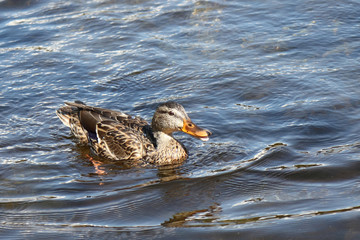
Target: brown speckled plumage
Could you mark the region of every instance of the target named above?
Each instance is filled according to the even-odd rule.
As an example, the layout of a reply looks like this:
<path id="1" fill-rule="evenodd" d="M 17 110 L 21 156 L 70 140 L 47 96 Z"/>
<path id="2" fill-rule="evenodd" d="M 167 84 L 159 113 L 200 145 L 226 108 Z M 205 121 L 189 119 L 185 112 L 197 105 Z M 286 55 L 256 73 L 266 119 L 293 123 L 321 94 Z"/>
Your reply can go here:
<path id="1" fill-rule="evenodd" d="M 122 160 L 139 161 L 151 164 L 159 165 L 178 164 L 185 160 L 188 156 L 186 148 L 171 135 L 175 131 L 183 131 L 200 139 L 206 141 L 211 133 L 205 129 L 201 129 L 191 122 L 184 109 L 180 104 L 173 102 L 169 102 L 159 105 L 154 115 L 151 126 L 143 119 L 139 117 L 133 117 L 127 114 L 121 112 L 100 108 L 88 106 L 78 100 L 74 103 L 65 103 L 68 105 L 57 110 L 57 114 L 62 122 L 71 129 L 72 133 L 83 143 L 89 143 L 96 154 L 100 156 L 115 160 Z"/>

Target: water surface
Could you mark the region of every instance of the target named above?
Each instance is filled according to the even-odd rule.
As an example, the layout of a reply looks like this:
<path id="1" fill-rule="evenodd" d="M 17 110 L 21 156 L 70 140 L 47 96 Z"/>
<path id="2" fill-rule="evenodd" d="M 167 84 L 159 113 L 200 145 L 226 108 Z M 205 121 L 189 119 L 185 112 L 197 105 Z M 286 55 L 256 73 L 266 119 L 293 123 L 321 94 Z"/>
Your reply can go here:
<path id="1" fill-rule="evenodd" d="M 359 3 L 355 1 L 296 0 L 292 1 L 112 1 L 2 0 L 0 4 L 0 136 L 0 237 L 6 239 L 175 239 L 359 239 L 360 179 L 360 136 L 360 83 L 359 79 L 360 39 Z M 168 169 L 130 167 L 100 159 L 90 161 L 88 148 L 79 144 L 54 113 L 65 101 L 81 100 L 88 104 L 132 113 L 150 120 L 157 105 L 172 99 L 184 105 L 193 121 L 213 132 L 212 138 L 205 143 L 180 133 L 175 136 L 187 146 L 191 156 L 183 165 Z"/>

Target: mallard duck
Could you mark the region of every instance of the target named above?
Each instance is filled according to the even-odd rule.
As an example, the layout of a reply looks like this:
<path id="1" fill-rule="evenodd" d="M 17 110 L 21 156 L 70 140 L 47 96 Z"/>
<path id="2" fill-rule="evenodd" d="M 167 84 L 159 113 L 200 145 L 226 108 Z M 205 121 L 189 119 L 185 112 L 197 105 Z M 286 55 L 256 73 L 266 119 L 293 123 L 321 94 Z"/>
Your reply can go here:
<path id="1" fill-rule="evenodd" d="M 127 114 L 121 112 L 95 107 L 89 106 L 78 100 L 73 103 L 66 102 L 66 106 L 60 108 L 56 112 L 61 121 L 70 128 L 73 134 L 83 143 L 88 143 L 96 154 L 100 156 L 115 160 L 143 161 L 150 164 L 165 165 L 183 162 L 188 157 L 188 153 L 185 147 L 178 141 L 174 138 L 172 134 L 177 131 L 182 131 L 203 141 L 209 141 L 210 131 L 201 128 L 194 124 L 188 116 L 183 106 L 175 102 L 167 102 L 159 105 L 154 113 L 151 124 L 139 117 L 133 117 Z"/>

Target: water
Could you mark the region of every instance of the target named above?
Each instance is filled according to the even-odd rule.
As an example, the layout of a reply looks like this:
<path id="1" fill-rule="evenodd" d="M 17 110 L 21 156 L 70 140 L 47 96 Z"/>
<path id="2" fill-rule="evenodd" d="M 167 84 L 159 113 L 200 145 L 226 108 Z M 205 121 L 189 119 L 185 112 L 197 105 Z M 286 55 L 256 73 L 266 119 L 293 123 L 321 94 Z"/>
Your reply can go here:
<path id="1" fill-rule="evenodd" d="M 359 3 L 355 1 L 328 1 L 322 0 L 268 1 L 82 1 L 2 0 L 0 4 L 0 93 L 0 237 L 6 239 L 304 239 L 358 239 L 360 218 L 360 136 L 360 83 L 359 79 L 360 41 Z M 184 105 L 193 121 L 213 132 L 212 138 L 205 143 L 180 133 L 175 136 L 187 146 L 191 156 L 184 164 L 173 169 L 166 169 L 129 167 L 104 160 L 90 162 L 88 148 L 79 144 L 54 113 L 64 101 L 80 100 L 92 105 L 120 110 L 150 119 L 157 104 L 173 99 Z"/>

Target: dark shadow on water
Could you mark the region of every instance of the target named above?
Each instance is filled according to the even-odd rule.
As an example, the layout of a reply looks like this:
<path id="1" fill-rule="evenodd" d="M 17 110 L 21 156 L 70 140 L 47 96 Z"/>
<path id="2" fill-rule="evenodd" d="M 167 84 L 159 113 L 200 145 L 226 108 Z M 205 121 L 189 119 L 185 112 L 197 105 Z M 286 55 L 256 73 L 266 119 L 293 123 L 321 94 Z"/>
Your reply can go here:
<path id="1" fill-rule="evenodd" d="M 41 1 L 38 0 L 6 0 L 0 2 L 0 9 L 10 9 L 8 10 L 17 9 L 22 9 L 29 8 L 36 5 Z"/>

